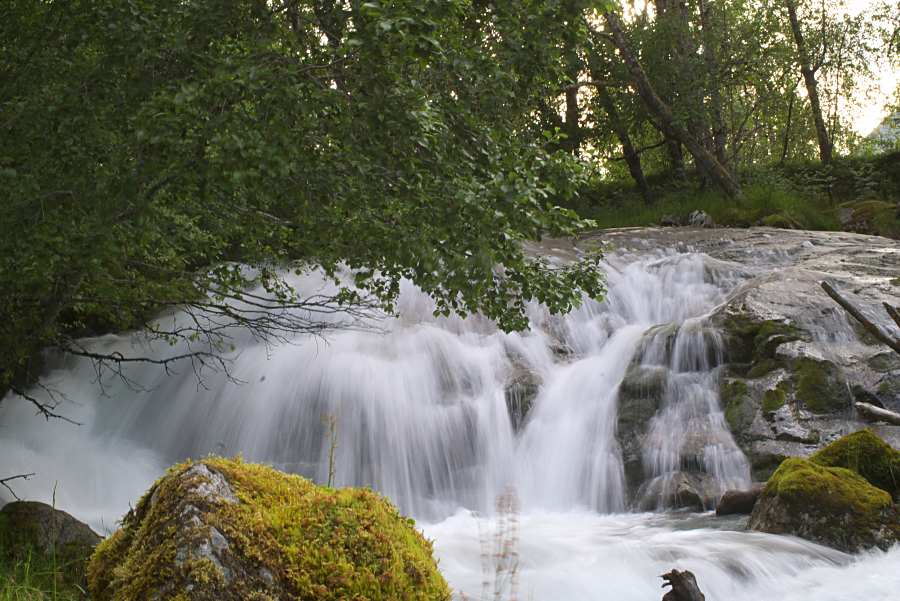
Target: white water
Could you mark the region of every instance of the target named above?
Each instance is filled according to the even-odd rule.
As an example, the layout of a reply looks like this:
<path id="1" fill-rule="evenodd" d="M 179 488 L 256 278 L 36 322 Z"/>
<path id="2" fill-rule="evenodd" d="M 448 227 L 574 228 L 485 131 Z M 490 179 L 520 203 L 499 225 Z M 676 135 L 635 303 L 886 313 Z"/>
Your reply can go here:
<path id="1" fill-rule="evenodd" d="M 818 598 L 797 574 L 820 571 L 822 582 L 842 582 L 860 563 L 877 570 L 888 565 L 878 551 L 846 566 L 849 558 L 805 542 L 764 535 L 707 530 L 674 530 L 671 518 L 653 514 L 621 514 L 629 508 L 615 426 L 618 385 L 636 352 L 644 365 L 667 370 L 666 392 L 643 453 L 647 480 L 661 483 L 683 467 L 703 467 L 716 490 L 750 484 L 747 462 L 733 442 L 722 415 L 712 369 L 723 359 L 717 336 L 702 320 L 741 279 L 739 268 L 691 253 L 631 261 L 615 260 L 609 270 L 610 296 L 604 304 L 591 303 L 566 317 L 551 316 L 539 306 L 530 308 L 531 332 L 504 335 L 483 319 L 433 319 L 431 301 L 411 286 L 405 285 L 399 309 L 403 317 L 381 325 L 387 332 L 338 331 L 327 341 L 301 338 L 273 350 L 239 333 L 229 375 L 246 383 L 236 386 L 223 374 L 208 374 L 201 384 L 187 364 L 173 378 L 154 365 L 132 368 L 127 375 L 150 390 L 140 393 L 109 378 L 104 397 L 91 364 L 73 361 L 47 373 L 43 383 L 68 395 L 60 410 L 83 426 L 43 421 L 26 402 L 10 397 L 0 405 L 0 474 L 36 472 L 30 481 L 13 483 L 20 496 L 49 502 L 55 485 L 57 506 L 105 530 L 173 463 L 212 453 L 265 462 L 324 483 L 329 473 L 323 413 L 339 414 L 337 485 L 367 485 L 390 496 L 402 511 L 427 524 L 451 586 L 477 599 L 482 591 L 477 511 L 490 515 L 496 498 L 510 487 L 518 493 L 522 512 L 517 546 L 521 554 L 520 599 L 659 598 L 659 574 L 674 567 L 694 570 L 709 598 L 766 598 L 767 591 L 793 591 L 794 598 Z M 536 402 L 518 435 L 507 412 L 504 388 L 514 375 L 525 371 L 542 383 Z M 131 339 L 110 336 L 93 342 L 103 349 L 135 353 Z M 310 276 L 298 285 L 319 292 L 322 283 Z M 561 359 L 553 350 L 561 346 L 572 351 Z"/>

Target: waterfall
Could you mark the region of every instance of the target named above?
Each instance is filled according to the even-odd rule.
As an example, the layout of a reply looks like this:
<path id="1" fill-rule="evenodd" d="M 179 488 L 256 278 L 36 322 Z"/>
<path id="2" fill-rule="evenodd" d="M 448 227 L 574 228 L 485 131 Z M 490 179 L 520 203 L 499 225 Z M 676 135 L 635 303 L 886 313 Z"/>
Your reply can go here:
<path id="1" fill-rule="evenodd" d="M 674 567 L 693 570 L 708 598 L 766 598 L 777 589 L 784 598 L 838 598 L 845 575 L 863 572 L 846 556 L 797 539 L 733 532 L 723 526 L 661 513 L 627 513 L 630 509 L 659 510 L 673 505 L 686 478 L 699 486 L 707 506 L 727 488 L 750 485 L 747 462 L 730 435 L 718 396 L 718 368 L 729 359 L 707 317 L 745 280 L 748 268 L 691 252 L 611 255 L 606 269 L 610 292 L 603 302 L 588 301 L 567 316 L 552 315 L 538 304 L 528 307 L 529 331 L 506 334 L 484 318 L 433 317 L 434 302 L 411 284 L 403 283 L 397 317 L 363 322 L 323 338 L 299 336 L 274 349 L 238 329 L 230 333 L 236 348 L 225 356 L 228 372 L 206 371 L 200 380 L 189 363 L 176 364 L 173 374 L 154 364 L 128 366 L 126 381 L 97 372 L 90 362 L 68 358 L 51 363 L 36 397 L 55 389 L 65 394 L 57 411 L 82 425 L 42 418 L 23 400 L 9 396 L 0 405 L 0 466 L 3 474 L 36 473 L 30 480 L 13 483 L 19 496 L 49 502 L 55 487 L 57 506 L 106 531 L 170 464 L 212 453 L 266 463 L 324 484 L 328 478 L 328 431 L 322 416 L 337 415 L 336 485 L 368 486 L 389 496 L 404 512 L 425 524 L 451 585 L 476 598 L 482 581 L 480 549 L 498 517 L 491 517 L 497 497 L 512 488 L 520 501 L 521 596 L 535 599 L 652 598 L 660 594 L 658 575 Z M 640 490 L 630 492 L 617 425 L 621 384 L 628 374 L 643 374 L 653 384 L 658 404 L 637 452 L 642 468 Z M 102 351 L 163 357 L 183 351 L 126 334 L 84 341 Z M 297 288 L 328 294 L 328 285 L 317 275 L 288 276 Z M 892 573 L 891 563 L 872 551 L 864 564 L 883 574 Z M 895 587 L 871 586 L 866 594 L 874 598 Z M 821 586 L 796 578 L 809 569 Z M 12 500 L 0 489 L 0 501 Z"/>
<path id="2" fill-rule="evenodd" d="M 601 513 L 623 512 L 629 507 L 616 431 L 617 390 L 637 348 L 643 363 L 664 366 L 669 372 L 664 405 L 654 419 L 644 454 L 647 481 L 663 479 L 690 463 L 720 484 L 717 489 L 748 483 L 747 467 L 723 420 L 715 385 L 716 337 L 703 326 L 703 317 L 737 281 L 736 270 L 698 254 L 669 254 L 632 261 L 614 259 L 608 269 L 610 296 L 602 303 L 590 301 L 568 316 L 553 316 L 537 304 L 529 308 L 530 331 L 506 335 L 484 319 L 434 318 L 434 302 L 407 282 L 403 287 L 397 318 L 367 324 L 375 329 L 336 330 L 326 338 L 299 337 L 275 349 L 239 331 L 233 333 L 237 350 L 228 356 L 228 373 L 205 373 L 201 381 L 189 365 L 176 365 L 174 375 L 155 365 L 129 367 L 127 383 L 108 374 L 98 378 L 90 362 L 69 360 L 48 373 L 43 383 L 66 394 L 60 411 L 83 426 L 34 419 L 26 402 L 10 397 L 0 407 L 0 423 L 6 427 L 0 446 L 6 471 L 38 472 L 32 482 L 22 483 L 22 494 L 32 496 L 56 482 L 60 502 L 95 520 L 108 503 L 123 509 L 121 494 L 133 501 L 168 464 L 213 453 L 264 462 L 323 483 L 329 474 L 324 413 L 339 416 L 336 484 L 369 486 L 390 496 L 406 513 L 432 521 L 452 514 L 459 506 L 489 512 L 495 498 L 511 485 L 518 490 L 523 507 L 561 510 L 582 507 Z M 88 342 L 107 352 L 171 354 L 183 349 L 142 349 L 133 336 L 109 336 Z M 525 414 L 509 385 L 517 376 L 531 382 L 530 406 Z M 321 277 L 313 273 L 291 281 L 299 289 L 321 291 Z M 118 516 L 102 513 L 106 525 Z"/>

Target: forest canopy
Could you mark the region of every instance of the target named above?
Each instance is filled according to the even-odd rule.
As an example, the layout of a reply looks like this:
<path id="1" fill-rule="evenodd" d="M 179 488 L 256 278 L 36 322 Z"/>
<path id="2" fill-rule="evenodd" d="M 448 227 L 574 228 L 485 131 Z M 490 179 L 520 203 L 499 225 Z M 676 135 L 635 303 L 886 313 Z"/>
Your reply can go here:
<path id="1" fill-rule="evenodd" d="M 524 306 L 535 299 L 557 313 L 604 294 L 597 256 L 561 269 L 526 254 L 522 244 L 595 226 L 567 208 L 593 180 L 630 182 L 649 206 L 660 192 L 647 180 L 660 175 L 675 186 L 704 188 L 737 200 L 756 169 L 801 157 L 829 166 L 836 155 L 859 146 L 844 117 L 863 80 L 881 65 L 896 64 L 900 53 L 900 4 L 883 3 L 862 16 L 843 16 L 826 3 L 796 0 L 608 2 L 587 0 L 486 2 L 482 0 L 8 0 L 0 5 L 0 324 L 0 394 L 12 389 L 25 396 L 47 347 L 114 365 L 133 358 L 100 356 L 79 337 L 100 332 L 147 328 L 149 336 L 190 343 L 195 360 L 216 360 L 225 324 L 245 325 L 264 338 L 288 331 L 321 332 L 316 315 L 375 305 L 390 309 L 405 277 L 436 299 L 438 314 L 481 312 L 507 330 L 527 328 Z M 335 278 L 350 268 L 355 288 L 311 297 L 292 290 L 279 273 L 316 270 Z M 182 322 L 163 328 L 153 317 L 173 306 L 184 310 Z"/>

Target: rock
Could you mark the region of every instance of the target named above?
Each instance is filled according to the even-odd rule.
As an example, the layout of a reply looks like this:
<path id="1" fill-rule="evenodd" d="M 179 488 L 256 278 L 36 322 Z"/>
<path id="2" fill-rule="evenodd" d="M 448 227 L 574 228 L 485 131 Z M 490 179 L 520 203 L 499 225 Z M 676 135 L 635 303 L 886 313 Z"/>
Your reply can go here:
<path id="1" fill-rule="evenodd" d="M 14 546 L 34 545 L 45 554 L 49 555 L 65 546 L 73 543 L 88 548 L 96 547 L 103 539 L 89 527 L 65 512 L 58 510 L 47 504 L 37 502 L 17 501 L 5 505 L 0 511 L 0 545 L 5 546 Z"/>
<path id="2" fill-rule="evenodd" d="M 675 509 L 688 509 L 699 511 L 715 506 L 716 492 L 707 482 L 710 478 L 705 474 L 680 471 L 663 475 L 648 481 L 642 484 L 636 495 L 637 500 L 636 507 L 642 511 L 651 511 L 670 508 Z"/>
<path id="3" fill-rule="evenodd" d="M 523 425 L 540 389 L 541 381 L 540 377 L 533 371 L 525 369 L 521 369 L 514 374 L 507 383 L 504 390 L 507 409 L 514 431 L 519 432 Z"/>
<path id="4" fill-rule="evenodd" d="M 387 500 L 366 489 L 329 489 L 264 466 L 210 457 L 202 462 L 175 466 L 149 490 L 122 522 L 122 528 L 98 547 L 89 567 L 90 594 L 95 601 L 146 599 L 273 601 L 279 599 L 310 599 L 333 600 L 348 598 L 386 599 L 390 598 L 451 600 L 450 589 L 438 571 L 430 543 Z"/>
<path id="5" fill-rule="evenodd" d="M 894 449 L 875 434 L 872 430 L 867 428 L 853 433 L 834 442 L 812 455 L 808 460 L 821 466 L 846 468 L 862 477 L 872 485 L 889 493 L 895 502 L 900 501 L 900 452 Z"/>
<path id="6" fill-rule="evenodd" d="M 690 214 L 689 221 L 689 225 L 693 227 L 704 228 L 715 228 L 716 225 L 710 216 L 700 209 Z"/>
<path id="7" fill-rule="evenodd" d="M 735 490 L 729 490 L 725 492 L 719 501 L 716 507 L 716 515 L 747 515 L 751 514 L 759 496 L 765 488 L 765 485 L 761 485 L 745 491 Z"/>
<path id="8" fill-rule="evenodd" d="M 693 573 L 686 570 L 682 572 L 673 569 L 672 571 L 661 576 L 666 581 L 663 585 L 663 588 L 670 586 L 673 588 L 663 596 L 663 601 L 705 601 L 705 597 L 700 590 Z"/>
<path id="9" fill-rule="evenodd" d="M 688 225 L 689 221 L 688 216 L 683 214 L 663 214 L 660 219 L 660 226 L 665 227 L 679 227 Z"/>
<path id="10" fill-rule="evenodd" d="M 846 552 L 857 552 L 876 546 L 884 550 L 900 538 L 900 508 L 892 500 L 888 493 L 871 485 L 863 478 L 844 468 L 827 467 L 796 457 L 785 460 L 765 486 L 748 521 L 747 529 L 777 534 L 790 534 Z"/>

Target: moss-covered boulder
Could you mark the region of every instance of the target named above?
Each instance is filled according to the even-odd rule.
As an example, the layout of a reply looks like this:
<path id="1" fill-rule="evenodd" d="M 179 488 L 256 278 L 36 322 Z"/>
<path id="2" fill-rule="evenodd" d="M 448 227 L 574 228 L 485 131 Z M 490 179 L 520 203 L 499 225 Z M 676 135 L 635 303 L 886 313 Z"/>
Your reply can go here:
<path id="1" fill-rule="evenodd" d="M 894 449 L 875 434 L 872 430 L 867 428 L 853 433 L 834 442 L 812 455 L 808 460 L 820 466 L 845 468 L 859 475 L 872 485 L 889 493 L 895 502 L 900 501 L 900 452 Z"/>
<path id="2" fill-rule="evenodd" d="M 784 461 L 767 483 L 756 504 L 748 522 L 747 529 L 777 534 L 790 534 L 846 552 L 857 552 L 875 546 L 885 550 L 900 538 L 900 509 L 886 492 L 869 484 L 865 479 L 847 469 L 836 467 L 827 467 L 799 458 L 790 458 Z"/>
<path id="3" fill-rule="evenodd" d="M 437 568 L 430 542 L 384 498 L 366 489 L 330 489 L 265 466 L 211 457 L 205 461 L 175 466 L 151 488 L 122 522 L 122 528 L 98 547 L 88 570 L 93 601 L 190 600 L 228 600 L 367 599 L 449 600 L 452 593 Z"/>

